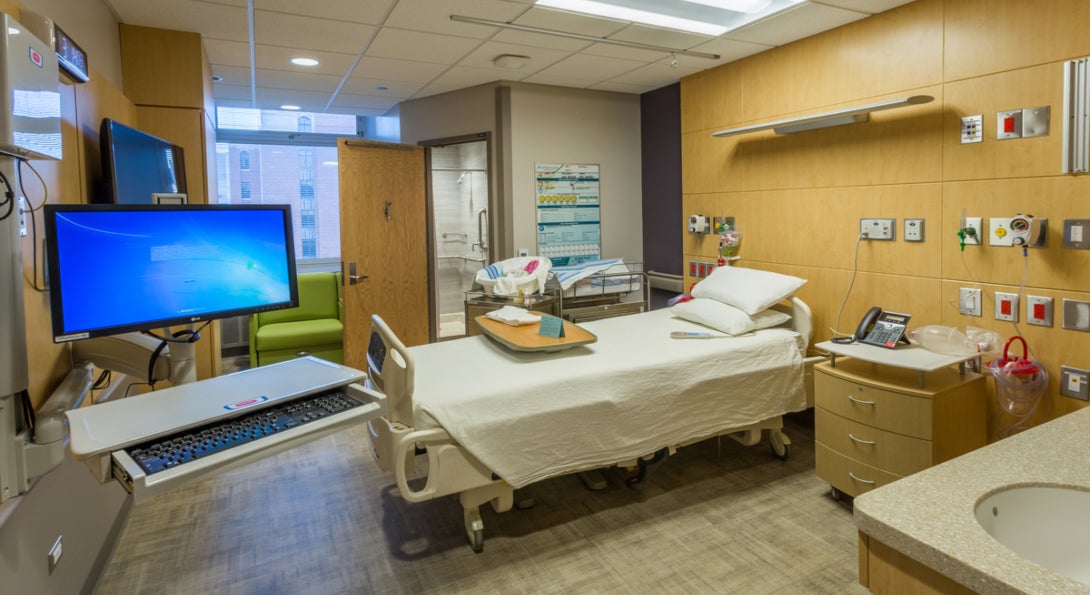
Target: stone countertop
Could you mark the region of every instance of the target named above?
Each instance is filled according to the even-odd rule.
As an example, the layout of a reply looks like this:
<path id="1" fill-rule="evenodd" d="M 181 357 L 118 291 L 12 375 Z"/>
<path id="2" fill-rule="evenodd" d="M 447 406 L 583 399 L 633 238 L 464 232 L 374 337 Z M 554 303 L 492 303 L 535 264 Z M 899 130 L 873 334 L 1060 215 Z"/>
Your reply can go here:
<path id="1" fill-rule="evenodd" d="M 978 501 L 996 491 L 1013 486 L 1062 485 L 1090 490 L 1090 408 L 1085 408 L 861 495 L 854 500 L 854 519 L 859 530 L 977 592 L 996 593 L 1090 593 L 1090 586 L 1054 572 L 1023 558 L 992 538 L 975 520 L 975 507 Z"/>

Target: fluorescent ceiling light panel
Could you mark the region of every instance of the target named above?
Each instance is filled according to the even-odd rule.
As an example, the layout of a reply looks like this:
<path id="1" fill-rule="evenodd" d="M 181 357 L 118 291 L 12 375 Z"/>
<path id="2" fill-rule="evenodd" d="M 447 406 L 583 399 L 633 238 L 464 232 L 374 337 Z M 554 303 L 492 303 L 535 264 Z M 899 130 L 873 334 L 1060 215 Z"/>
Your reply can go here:
<path id="1" fill-rule="evenodd" d="M 687 2 L 700 4 L 730 11 L 748 13 L 755 13 L 765 9 L 771 4 L 771 0 L 683 0 Z"/>
<path id="2" fill-rule="evenodd" d="M 551 8 L 655 26 L 713 36 L 718 36 L 729 30 L 726 26 L 667 15 L 590 0 L 537 0 L 535 5 Z"/>

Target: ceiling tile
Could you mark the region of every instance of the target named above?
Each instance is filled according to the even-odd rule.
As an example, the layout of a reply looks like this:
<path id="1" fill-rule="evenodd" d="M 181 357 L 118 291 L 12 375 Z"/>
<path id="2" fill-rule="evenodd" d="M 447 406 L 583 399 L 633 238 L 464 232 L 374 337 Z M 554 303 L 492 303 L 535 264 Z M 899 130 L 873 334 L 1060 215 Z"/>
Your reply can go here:
<path id="1" fill-rule="evenodd" d="M 590 89 L 604 91 L 624 93 L 635 94 L 640 94 L 657 89 L 661 86 L 647 85 L 632 85 L 611 81 L 607 81 L 589 87 Z"/>
<path id="2" fill-rule="evenodd" d="M 451 14 L 503 22 L 510 21 L 526 11 L 528 6 L 502 0 L 448 0 L 438 3 L 433 0 L 399 0 L 386 25 L 396 28 L 481 39 L 491 38 L 498 29 L 493 27 L 454 21 L 450 19 Z"/>
<path id="3" fill-rule="evenodd" d="M 385 80 L 353 76 L 349 78 L 341 89 L 341 93 L 361 95 L 372 95 L 378 97 L 386 97 L 398 99 L 405 99 L 411 97 L 423 87 L 423 83 L 395 82 Z M 378 87 L 385 87 L 387 91 L 379 91 Z"/>
<path id="4" fill-rule="evenodd" d="M 730 62 L 771 49 L 774 45 L 748 42 L 723 38 L 717 38 L 689 49 L 705 53 L 720 55 L 720 59 L 714 60 L 697 57 L 678 56 L 680 63 L 694 62 L 704 64 L 703 69 Z"/>
<path id="5" fill-rule="evenodd" d="M 661 50 L 650 50 L 603 43 L 596 43 L 587 47 L 582 52 L 591 55 L 609 57 L 621 59 L 645 62 L 657 60 L 669 55 L 669 53 Z"/>
<path id="6" fill-rule="evenodd" d="M 214 83 L 213 88 L 214 93 L 218 102 L 225 99 L 229 99 L 242 102 L 243 101 L 249 104 L 252 96 L 250 85 L 238 85 L 219 83 Z"/>
<path id="7" fill-rule="evenodd" d="M 264 11 L 307 16 L 322 19 L 374 25 L 381 25 L 383 20 L 390 8 L 398 0 L 306 0 L 302 2 L 298 0 L 254 0 L 255 11 Z"/>
<path id="8" fill-rule="evenodd" d="M 493 41 L 573 52 L 590 46 L 594 42 L 568 38 L 545 34 L 508 29 L 502 29 L 491 39 Z"/>
<path id="9" fill-rule="evenodd" d="M 777 14 L 773 17 L 724 34 L 726 38 L 760 44 L 781 45 L 826 31 L 866 17 L 868 14 L 827 6 L 807 3 Z"/>
<path id="10" fill-rule="evenodd" d="M 256 78 L 258 87 L 282 89 L 304 89 L 329 93 L 335 92 L 343 77 L 323 74 L 264 69 L 258 68 Z"/>
<path id="11" fill-rule="evenodd" d="M 329 93 L 296 89 L 292 90 L 284 89 L 274 89 L 259 87 L 257 91 L 257 97 L 258 107 L 265 109 L 278 109 L 281 105 L 290 104 L 300 106 L 303 111 L 323 111 L 330 98 Z"/>
<path id="12" fill-rule="evenodd" d="M 713 39 L 713 37 L 704 35 L 651 27 L 643 25 L 633 24 L 610 36 L 611 39 L 615 39 L 681 49 L 687 49 Z"/>
<path id="13" fill-rule="evenodd" d="M 500 80 L 521 80 L 526 76 L 517 74 L 517 71 L 504 71 L 506 76 L 497 76 L 497 69 L 480 69 L 460 66 L 456 66 L 445 72 L 434 80 L 429 86 L 434 85 L 441 87 L 464 88 Z"/>
<path id="14" fill-rule="evenodd" d="M 340 93 L 332 102 L 331 106 L 342 107 L 357 107 L 384 112 L 388 110 L 398 103 L 399 99 L 391 97 L 382 97 L 371 95 L 361 95 Z"/>
<path id="15" fill-rule="evenodd" d="M 255 48 L 255 60 L 258 68 L 276 70 L 280 70 L 303 73 L 312 73 L 332 75 L 342 77 L 355 61 L 356 54 L 343 53 L 308 50 L 304 51 L 285 47 L 258 44 Z M 294 65 L 289 60 L 295 57 L 310 57 L 318 60 L 319 64 L 311 67 Z"/>
<path id="16" fill-rule="evenodd" d="M 375 32 L 376 27 L 351 22 L 317 18 L 264 11 L 255 11 L 254 19 L 255 35 L 255 42 L 259 44 L 294 48 L 298 50 L 313 50 L 357 54 L 362 51 L 365 43 Z"/>
<path id="17" fill-rule="evenodd" d="M 213 66 L 220 65 L 236 66 L 250 68 L 250 57 L 249 44 L 244 42 L 203 38 L 202 41 L 210 62 Z"/>
<path id="18" fill-rule="evenodd" d="M 497 78 L 516 76 L 522 77 L 548 67 L 569 56 L 569 52 L 543 48 L 501 43 L 489 41 L 483 44 L 464 58 L 458 65 L 482 69 L 495 69 L 498 74 Z M 507 54 L 527 56 L 531 59 L 524 67 L 518 70 L 499 68 L 493 65 L 493 61 L 498 55 Z"/>
<path id="19" fill-rule="evenodd" d="M 433 63 L 365 56 L 360 62 L 352 73 L 352 77 L 363 77 L 372 79 L 424 84 L 429 82 L 446 70 L 447 66 Z"/>
<path id="20" fill-rule="evenodd" d="M 369 56 L 400 59 L 450 65 L 455 64 L 480 44 L 481 40 L 441 35 L 386 27 L 381 30 L 368 50 Z"/>
<path id="21" fill-rule="evenodd" d="M 249 88 L 251 71 L 248 67 L 244 67 L 221 65 L 217 65 L 212 68 L 213 75 L 221 77 L 221 81 L 216 84 L 244 86 Z"/>
<path id="22" fill-rule="evenodd" d="M 596 37 L 607 37 L 625 28 L 627 23 L 613 20 L 576 14 L 555 10 L 534 7 L 515 20 L 514 24 L 554 30 Z"/>
<path id="23" fill-rule="evenodd" d="M 606 57 L 575 54 L 541 71 L 541 74 L 548 76 L 561 76 L 599 81 L 605 79 L 609 79 L 641 67 L 643 63 L 626 60 L 620 60 Z"/>
<path id="24" fill-rule="evenodd" d="M 593 85 L 601 82 L 600 80 L 575 77 L 564 75 L 552 75 L 545 73 L 537 73 L 524 79 L 522 82 L 578 88 L 588 88 Z"/>
<path id="25" fill-rule="evenodd" d="M 138 0 L 112 0 L 116 12 L 121 16 L 120 21 L 124 24 L 202 33 L 203 37 L 239 41 L 248 41 L 248 19 L 245 2 L 240 6 L 235 6 L 191 0 L 177 0 L 173 2 Z"/>

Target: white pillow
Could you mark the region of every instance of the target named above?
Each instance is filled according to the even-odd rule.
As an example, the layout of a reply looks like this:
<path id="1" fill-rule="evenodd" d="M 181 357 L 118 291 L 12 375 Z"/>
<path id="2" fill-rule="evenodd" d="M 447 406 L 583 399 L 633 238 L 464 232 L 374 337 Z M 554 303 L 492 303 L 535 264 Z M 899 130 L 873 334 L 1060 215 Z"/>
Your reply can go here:
<path id="1" fill-rule="evenodd" d="M 729 266 L 717 267 L 711 274 L 693 287 L 691 294 L 694 298 L 710 298 L 738 308 L 751 315 L 764 311 L 774 304 L 792 295 L 799 288 L 806 283 L 805 279 L 767 271 Z"/>
<path id="2" fill-rule="evenodd" d="M 715 300 L 710 299 L 694 298 L 694 299 L 676 304 L 671 309 L 671 313 L 676 316 L 720 331 L 729 335 L 741 335 L 757 329 L 778 325 L 791 318 L 788 314 L 772 310 L 762 312 L 752 317 L 736 308 Z"/>

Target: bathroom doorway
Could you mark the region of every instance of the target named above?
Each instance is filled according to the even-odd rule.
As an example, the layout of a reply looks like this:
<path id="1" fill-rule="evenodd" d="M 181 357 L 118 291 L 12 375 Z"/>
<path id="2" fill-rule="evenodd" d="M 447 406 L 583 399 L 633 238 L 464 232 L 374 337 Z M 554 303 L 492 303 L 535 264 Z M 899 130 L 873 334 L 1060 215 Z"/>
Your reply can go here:
<path id="1" fill-rule="evenodd" d="M 431 322 L 439 340 L 464 336 L 466 332 L 464 301 L 466 292 L 472 288 L 477 272 L 491 262 L 492 241 L 489 230 L 490 202 L 490 141 L 487 134 L 470 137 L 420 143 L 430 147 L 431 202 L 435 260 L 433 264 L 435 319 Z"/>

